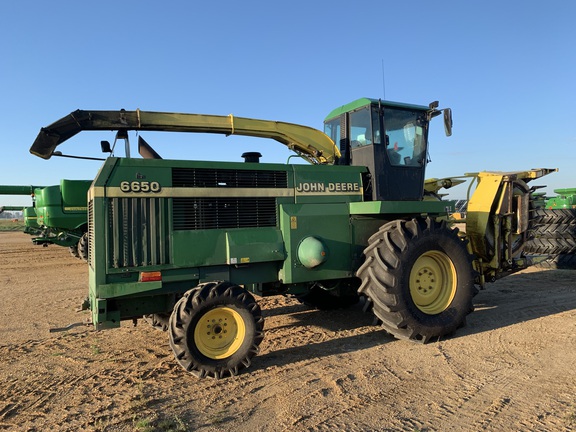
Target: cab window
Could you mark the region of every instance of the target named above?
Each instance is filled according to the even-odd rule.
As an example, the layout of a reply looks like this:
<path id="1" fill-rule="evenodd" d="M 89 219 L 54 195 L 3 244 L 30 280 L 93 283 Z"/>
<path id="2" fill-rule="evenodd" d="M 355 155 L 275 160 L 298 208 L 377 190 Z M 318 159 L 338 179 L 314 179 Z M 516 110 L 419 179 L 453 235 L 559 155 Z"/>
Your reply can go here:
<path id="1" fill-rule="evenodd" d="M 384 111 L 384 120 L 387 145 L 387 153 L 391 164 L 397 166 L 409 166 L 420 167 L 425 164 L 426 152 L 425 131 L 420 119 L 421 113 L 412 111 L 387 108 Z"/>
<path id="2" fill-rule="evenodd" d="M 340 144 L 341 136 L 340 117 L 325 123 L 324 128 L 324 133 L 329 137 L 330 137 L 335 144 L 338 145 Z"/>
<path id="3" fill-rule="evenodd" d="M 373 139 L 371 125 L 371 118 L 369 108 L 363 108 L 350 113 L 350 144 L 352 148 L 373 144 Z"/>

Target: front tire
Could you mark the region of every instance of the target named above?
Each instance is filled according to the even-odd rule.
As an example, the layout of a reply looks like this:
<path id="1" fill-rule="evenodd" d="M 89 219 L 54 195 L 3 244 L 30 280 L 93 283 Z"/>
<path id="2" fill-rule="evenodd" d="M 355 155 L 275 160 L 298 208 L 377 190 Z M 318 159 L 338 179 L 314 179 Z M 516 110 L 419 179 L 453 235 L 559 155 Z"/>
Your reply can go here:
<path id="1" fill-rule="evenodd" d="M 368 246 L 364 252 L 366 260 L 356 274 L 363 281 L 358 291 L 367 297 L 374 313 L 388 332 L 400 339 L 407 339 L 424 343 L 434 338 L 438 338 L 452 333 L 464 324 L 466 316 L 473 311 L 472 299 L 477 292 L 474 283 L 474 274 L 471 255 L 467 251 L 465 242 L 459 238 L 457 229 L 449 229 L 444 222 L 437 222 L 430 218 L 425 219 L 399 220 L 384 224 L 377 233 L 370 237 Z"/>
<path id="2" fill-rule="evenodd" d="M 264 321 L 260 308 L 251 294 L 239 286 L 226 282 L 209 282 L 201 285 L 187 292 L 176 304 L 170 318 L 169 326 L 170 344 L 178 362 L 183 368 L 199 378 L 208 377 L 219 378 L 236 375 L 242 369 L 250 366 L 252 357 L 258 353 L 260 344 L 263 338 L 263 329 Z"/>

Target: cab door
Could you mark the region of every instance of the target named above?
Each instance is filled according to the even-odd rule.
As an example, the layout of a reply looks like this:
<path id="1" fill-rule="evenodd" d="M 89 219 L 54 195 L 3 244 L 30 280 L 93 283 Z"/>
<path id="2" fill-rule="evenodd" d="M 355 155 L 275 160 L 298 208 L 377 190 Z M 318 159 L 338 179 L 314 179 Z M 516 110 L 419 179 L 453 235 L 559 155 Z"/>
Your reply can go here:
<path id="1" fill-rule="evenodd" d="M 370 106 L 349 113 L 349 131 L 351 159 L 351 164 L 357 166 L 366 166 L 370 173 L 369 186 L 371 190 L 372 200 L 385 201 L 408 201 L 421 200 L 423 196 L 425 173 L 425 167 L 427 163 L 427 124 L 425 112 L 421 111 L 382 106 Z"/>

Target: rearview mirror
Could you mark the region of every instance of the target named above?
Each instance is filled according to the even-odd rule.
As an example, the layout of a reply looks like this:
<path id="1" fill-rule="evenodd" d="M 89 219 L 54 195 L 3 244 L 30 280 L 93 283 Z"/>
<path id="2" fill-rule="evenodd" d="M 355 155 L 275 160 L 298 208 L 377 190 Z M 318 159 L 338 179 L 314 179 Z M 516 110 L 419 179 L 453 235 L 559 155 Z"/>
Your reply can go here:
<path id="1" fill-rule="evenodd" d="M 108 141 L 101 141 L 101 149 L 103 153 L 110 153 L 112 152 L 110 144 Z"/>

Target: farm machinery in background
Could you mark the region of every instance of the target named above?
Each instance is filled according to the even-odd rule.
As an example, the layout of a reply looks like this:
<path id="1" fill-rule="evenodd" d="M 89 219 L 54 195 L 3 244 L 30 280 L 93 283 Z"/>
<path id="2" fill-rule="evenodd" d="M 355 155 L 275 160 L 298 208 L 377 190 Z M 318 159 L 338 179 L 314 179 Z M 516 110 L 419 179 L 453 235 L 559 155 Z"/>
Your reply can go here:
<path id="1" fill-rule="evenodd" d="M 557 195 L 552 197 L 546 198 L 545 204 L 545 208 L 550 209 L 576 209 L 576 188 L 564 188 L 562 189 L 554 189 L 554 191 Z"/>
<path id="2" fill-rule="evenodd" d="M 2 211 L 8 210 L 17 211 L 21 211 L 22 213 L 25 224 L 24 233 L 32 235 L 40 235 L 41 230 L 37 222 L 37 217 L 35 207 L 35 197 L 34 190 L 43 186 L 21 185 L 0 185 L 0 195 L 21 195 L 30 196 L 32 201 L 32 206 L 2 206 Z"/>
<path id="3" fill-rule="evenodd" d="M 22 209 L 26 225 L 25 232 L 33 236 L 32 240 L 34 244 L 46 246 L 53 244 L 69 248 L 72 255 L 83 260 L 87 260 L 87 193 L 92 180 L 70 180 L 62 179 L 59 185 L 45 186 L 0 185 L 0 195 L 31 195 L 33 205 Z"/>
<path id="4" fill-rule="evenodd" d="M 11 215 L 7 217 L 13 217 L 12 213 L 7 213 L 10 212 L 17 212 L 22 213 L 22 214 L 24 218 L 24 210 L 25 208 L 21 206 L 0 206 L 0 215 L 5 215 L 4 218 L 7 215 Z M 4 213 L 7 212 L 6 214 Z"/>
<path id="5" fill-rule="evenodd" d="M 22 218 L 25 224 L 22 232 L 33 235 L 39 233 L 38 227 L 36 221 L 36 215 L 35 211 L 33 207 L 11 206 L 0 206 L 0 215 L 3 215 L 5 211 L 6 213 L 12 215 L 8 217 L 13 217 L 13 212 L 17 212 L 22 214 Z M 17 221 L 20 218 L 13 219 L 13 221 Z"/>
<path id="6" fill-rule="evenodd" d="M 273 139 L 287 146 L 310 164 L 260 163 L 260 153 L 244 152 L 244 162 L 228 162 L 162 159 L 148 146 L 143 158 L 107 157 L 88 193 L 89 307 L 95 329 L 118 328 L 122 320 L 136 320 L 144 316 L 150 324 L 166 330 L 177 362 L 197 377 L 222 377 L 232 375 L 249 366 L 263 338 L 264 318 L 254 296 L 289 295 L 320 309 L 348 307 L 363 299 L 365 311 L 373 313 L 381 325 L 395 337 L 424 343 L 454 333 L 473 309 L 473 299 L 480 286 L 531 265 L 537 258 L 523 255 L 530 228 L 531 182 L 556 170 L 543 168 L 512 172 L 483 172 L 472 175 L 477 185 L 467 204 L 464 233 L 453 226 L 454 201 L 446 201 L 439 190 L 455 184 L 450 178 L 426 181 L 429 124 L 433 118 L 442 114 L 447 136 L 452 130 L 451 109 L 438 109 L 438 102 L 425 106 L 362 98 L 334 110 L 325 118 L 324 131 L 288 123 L 227 116 L 131 111 L 76 111 L 41 130 L 29 152 L 49 160 L 58 145 L 84 130 L 114 130 L 129 150 L 129 130 L 234 134 Z M 139 146 L 147 145 L 139 134 Z"/>
<path id="7" fill-rule="evenodd" d="M 562 189 L 555 189 L 556 196 L 548 197 L 542 194 L 538 196 L 532 215 L 531 239 L 526 245 L 525 250 L 527 255 L 548 255 L 547 259 L 537 264 L 540 267 L 558 269 L 576 269 L 576 188 L 566 188 Z"/>
<path id="8" fill-rule="evenodd" d="M 0 206 L 0 214 L 2 214 L 5 212 L 23 212 L 24 207 L 20 206 Z"/>

